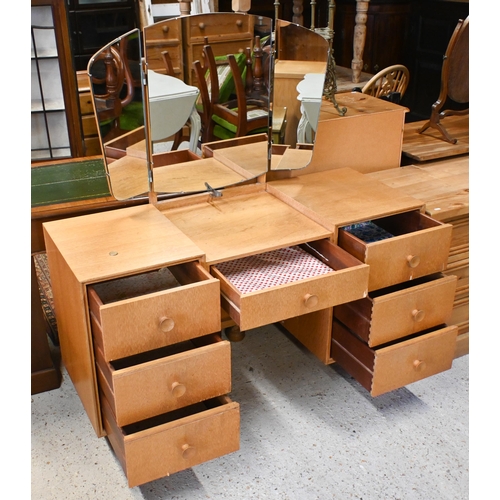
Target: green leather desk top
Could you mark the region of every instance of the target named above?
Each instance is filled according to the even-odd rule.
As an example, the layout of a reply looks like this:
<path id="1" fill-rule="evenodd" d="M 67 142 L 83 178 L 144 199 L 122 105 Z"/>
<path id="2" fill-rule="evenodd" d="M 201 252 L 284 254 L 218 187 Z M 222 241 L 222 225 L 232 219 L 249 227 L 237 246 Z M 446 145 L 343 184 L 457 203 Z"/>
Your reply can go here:
<path id="1" fill-rule="evenodd" d="M 110 196 L 103 160 L 99 159 L 86 160 L 36 167 L 31 169 L 31 206 L 35 207 Z"/>

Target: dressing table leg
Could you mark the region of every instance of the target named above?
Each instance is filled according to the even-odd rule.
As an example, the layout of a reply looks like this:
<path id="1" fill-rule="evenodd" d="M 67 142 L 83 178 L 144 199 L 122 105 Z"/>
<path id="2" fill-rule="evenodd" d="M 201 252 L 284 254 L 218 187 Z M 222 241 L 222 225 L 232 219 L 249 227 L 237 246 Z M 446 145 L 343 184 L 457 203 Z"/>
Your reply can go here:
<path id="1" fill-rule="evenodd" d="M 242 332 L 238 326 L 234 325 L 225 329 L 224 332 L 228 340 L 232 342 L 237 342 L 242 341 L 245 337 L 245 332 Z"/>

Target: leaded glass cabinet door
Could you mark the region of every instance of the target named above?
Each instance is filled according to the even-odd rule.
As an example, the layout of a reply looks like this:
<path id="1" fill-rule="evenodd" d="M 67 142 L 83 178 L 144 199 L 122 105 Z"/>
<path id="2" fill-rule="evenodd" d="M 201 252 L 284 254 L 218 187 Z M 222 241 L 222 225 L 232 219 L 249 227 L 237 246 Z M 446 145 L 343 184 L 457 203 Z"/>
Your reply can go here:
<path id="1" fill-rule="evenodd" d="M 70 47 L 68 41 L 68 28 L 64 0 L 32 0 L 31 6 L 31 162 L 84 156 L 83 143 L 78 106 L 76 75 L 73 69 Z"/>

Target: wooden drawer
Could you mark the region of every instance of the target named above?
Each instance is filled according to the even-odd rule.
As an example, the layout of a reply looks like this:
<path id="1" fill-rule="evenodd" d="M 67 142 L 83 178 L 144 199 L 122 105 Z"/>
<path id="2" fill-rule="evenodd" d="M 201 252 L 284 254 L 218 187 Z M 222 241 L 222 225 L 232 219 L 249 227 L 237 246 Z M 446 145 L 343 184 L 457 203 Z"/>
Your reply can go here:
<path id="1" fill-rule="evenodd" d="M 168 51 L 174 70 L 175 74 L 178 78 L 183 79 L 182 33 L 181 18 L 175 20 L 171 19 L 161 22 L 155 23 L 146 27 L 144 31 L 145 56 L 148 64 L 148 69 L 165 74 L 166 68 L 161 53 L 164 51 Z"/>
<path id="2" fill-rule="evenodd" d="M 93 102 L 92 97 L 90 92 L 81 92 L 78 94 L 79 98 L 80 112 L 82 116 L 85 115 L 90 115 L 94 116 L 94 121 L 95 119 L 94 113 Z"/>
<path id="3" fill-rule="evenodd" d="M 208 399 L 231 392 L 231 366 L 230 345 L 228 341 L 222 341 L 219 334 L 214 334 L 112 362 L 106 362 L 100 350 L 96 348 L 96 356 L 100 388 L 110 405 L 118 425 L 123 426 Z"/>
<path id="4" fill-rule="evenodd" d="M 98 132 L 96 119 L 95 115 L 91 115 L 81 116 L 82 122 L 82 129 L 84 137 L 93 136 L 97 136 Z"/>
<path id="5" fill-rule="evenodd" d="M 372 396 L 377 396 L 449 369 L 454 357 L 458 330 L 456 326 L 448 326 L 442 325 L 432 330 L 428 330 L 400 341 L 383 345 L 376 348 L 371 348 L 362 341 L 338 321 L 334 319 L 332 333 L 332 357 L 365 388 L 369 391 Z"/>
<path id="6" fill-rule="evenodd" d="M 198 262 L 189 262 L 150 272 L 100 283 L 89 287 L 88 293 L 93 335 L 96 345 L 101 349 L 106 361 L 111 361 L 215 332 L 220 330 L 220 285 Z"/>
<path id="7" fill-rule="evenodd" d="M 370 264 L 369 291 L 374 290 L 437 272 L 443 271 L 446 267 L 450 246 L 452 230 L 452 225 L 441 223 L 417 211 L 410 211 L 362 223 L 362 227 L 358 224 L 353 225 L 349 233 L 346 227 L 339 229 L 338 244 L 361 261 Z M 360 237 L 355 236 L 356 231 L 363 233 Z M 370 238 L 382 238 L 371 242 Z"/>
<path id="8" fill-rule="evenodd" d="M 201 20 L 199 16 L 189 16 L 184 18 L 187 26 L 187 37 L 190 44 L 195 43 L 205 43 L 204 38 L 209 37 L 208 43 L 212 44 L 215 42 L 229 41 L 237 39 L 253 40 L 253 16 L 232 14 L 227 16 L 204 14 Z M 224 55 L 231 53 L 227 51 Z"/>
<path id="9" fill-rule="evenodd" d="M 335 307 L 334 316 L 355 333 L 371 347 L 392 341 L 447 322 L 451 318 L 457 280 L 456 276 L 448 276 L 438 273 L 370 293 L 368 297 Z"/>
<path id="10" fill-rule="evenodd" d="M 212 274 L 220 280 L 222 305 L 242 331 L 316 311 L 366 296 L 367 292 L 368 267 L 346 252 L 327 240 L 320 240 L 302 245 L 220 264 L 212 267 Z M 307 278 L 301 273 L 311 265 L 311 271 Z M 321 274 L 315 270 L 316 263 L 321 267 Z M 291 256 L 282 258 L 283 252 L 288 252 Z"/>
<path id="11" fill-rule="evenodd" d="M 239 445 L 240 416 L 238 403 L 232 402 L 227 396 L 222 396 L 125 427 L 119 427 L 113 419 L 112 412 L 105 398 L 102 398 L 103 417 L 104 425 L 108 438 L 126 474 L 130 488 L 174 473 L 238 450 Z"/>

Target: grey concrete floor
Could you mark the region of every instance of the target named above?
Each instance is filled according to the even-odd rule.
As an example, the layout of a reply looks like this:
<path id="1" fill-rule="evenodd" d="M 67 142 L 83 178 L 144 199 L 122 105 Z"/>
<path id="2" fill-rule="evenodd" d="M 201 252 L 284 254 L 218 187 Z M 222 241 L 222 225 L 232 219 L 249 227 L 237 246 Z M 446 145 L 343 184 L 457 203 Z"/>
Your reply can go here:
<path id="1" fill-rule="evenodd" d="M 32 396 L 31 439 L 31 491 L 33 499 L 118 499 L 261 499 L 298 500 L 356 499 L 361 500 L 461 500 L 469 498 L 469 355 L 455 359 L 450 370 L 381 396 L 374 398 L 337 365 L 325 366 L 289 336 L 271 325 L 249 331 L 242 342 L 232 344 L 233 389 L 230 397 L 241 404 L 241 450 L 173 475 L 130 489 L 120 466 L 105 438 L 97 438 L 71 382 L 63 367 L 63 382 L 59 389 Z"/>

